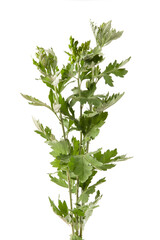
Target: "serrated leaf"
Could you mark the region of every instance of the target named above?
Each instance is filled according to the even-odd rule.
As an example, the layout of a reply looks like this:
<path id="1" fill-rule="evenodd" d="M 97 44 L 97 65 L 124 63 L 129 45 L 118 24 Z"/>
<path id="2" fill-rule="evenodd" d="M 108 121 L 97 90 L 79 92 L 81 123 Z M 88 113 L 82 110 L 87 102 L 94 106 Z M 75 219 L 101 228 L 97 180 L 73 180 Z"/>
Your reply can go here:
<path id="1" fill-rule="evenodd" d="M 59 178 L 59 179 L 55 177 L 54 177 L 50 174 L 49 173 L 50 180 L 60 186 L 66 188 L 68 188 L 68 185 L 64 180 Z"/>
<path id="2" fill-rule="evenodd" d="M 77 125 L 78 129 L 82 130 L 83 135 L 84 133 L 84 139 L 82 140 L 86 142 L 90 140 L 90 139 L 94 139 L 99 133 L 99 128 L 104 124 L 106 119 L 108 115 L 108 113 L 106 112 L 102 112 L 99 114 L 94 115 L 96 116 L 90 117 L 84 117 L 86 116 L 81 117 L 79 125 Z"/>
<path id="3" fill-rule="evenodd" d="M 44 129 L 43 125 L 38 121 L 40 120 L 36 120 L 34 117 L 33 119 L 34 123 L 38 130 L 35 130 L 35 132 L 44 138 L 49 141 L 49 140 L 51 141 L 56 140 L 55 136 L 53 135 L 50 128 L 46 126 Z"/>
<path id="4" fill-rule="evenodd" d="M 63 140 L 58 142 L 54 141 L 48 141 L 48 143 L 51 147 L 53 150 L 50 154 L 55 157 L 57 157 L 63 155 L 69 155 L 70 151 L 70 145 L 68 140 Z"/>
<path id="5" fill-rule="evenodd" d="M 55 213 L 60 216 L 62 216 L 62 214 L 60 210 L 59 210 L 49 196 L 49 200 L 52 208 L 54 212 Z"/>
<path id="6" fill-rule="evenodd" d="M 85 217 L 83 223 L 83 229 L 85 225 L 89 218 L 92 214 L 94 209 L 98 207 L 97 202 L 98 204 L 98 202 L 102 197 L 102 195 L 101 195 L 96 199 L 95 200 L 95 201 L 89 203 L 89 206 L 88 204 L 85 212 Z"/>
<path id="7" fill-rule="evenodd" d="M 56 159 L 49 164 L 53 165 L 51 166 L 59 169 L 61 168 L 61 163 L 60 159 Z"/>
<path id="8" fill-rule="evenodd" d="M 63 66 L 63 68 L 61 70 L 61 78 L 58 85 L 58 89 L 57 89 L 60 94 L 63 90 L 64 90 L 66 86 L 72 82 L 73 82 L 75 81 L 70 81 L 70 79 L 72 79 L 76 74 L 76 72 L 74 70 L 74 65 L 69 63 L 65 66 Z"/>
<path id="9" fill-rule="evenodd" d="M 84 211 L 78 208 L 74 208 L 72 211 L 75 215 L 82 216 L 84 216 Z"/>
<path id="10" fill-rule="evenodd" d="M 69 60 L 71 63 L 75 63 L 77 59 L 82 59 L 86 56 L 90 49 L 90 41 L 88 41 L 84 43 L 82 43 L 79 47 L 78 45 L 78 41 L 76 41 L 71 35 L 70 40 L 70 42 L 69 47 L 71 51 L 71 53 L 67 53 L 69 56 Z"/>
<path id="11" fill-rule="evenodd" d="M 120 68 L 123 66 L 127 63 L 128 63 L 131 58 L 130 56 L 129 58 L 125 60 L 120 63 L 117 63 L 117 60 L 114 61 L 114 63 L 110 63 L 106 68 L 104 72 L 101 73 L 103 74 L 99 74 L 104 77 L 105 81 L 105 83 L 112 87 L 113 85 L 113 80 L 111 74 L 115 74 L 113 75 L 123 78 L 125 74 L 127 74 L 128 71 L 124 68 Z"/>
<path id="12" fill-rule="evenodd" d="M 114 156 L 115 157 L 117 154 L 117 149 L 113 149 L 115 150 L 108 150 L 102 154 L 101 151 L 98 152 L 94 154 L 94 157 L 99 161 L 104 164 L 106 163 L 110 163 Z"/>
<path id="13" fill-rule="evenodd" d="M 55 90 L 55 88 L 53 84 L 53 82 L 51 78 L 52 77 L 40 75 L 40 81 L 41 79 L 43 83 L 47 85 L 46 86 L 50 88 L 51 89 Z"/>
<path id="14" fill-rule="evenodd" d="M 72 108 L 71 104 L 68 103 L 68 100 L 65 100 L 60 94 L 59 97 L 59 102 L 61 105 L 60 109 L 61 113 L 68 117 L 70 118 L 68 119 L 75 120 L 74 115 L 74 110 Z"/>
<path id="15" fill-rule="evenodd" d="M 88 163 L 89 163 L 94 167 L 97 169 L 101 170 L 102 165 L 103 167 L 103 163 L 100 163 L 102 162 L 95 160 L 97 159 L 93 157 L 88 154 L 87 154 L 85 155 L 84 156 L 84 157 Z"/>
<path id="16" fill-rule="evenodd" d="M 79 198 L 79 201 L 82 201 L 84 205 L 87 201 L 88 202 L 90 194 L 93 194 L 95 191 L 96 186 L 102 184 L 100 183 L 104 183 L 106 181 L 105 178 L 100 179 L 98 182 L 93 185 L 89 187 L 84 191 L 82 193 Z M 98 198 L 97 196 L 96 200 Z"/>
<path id="17" fill-rule="evenodd" d="M 76 72 L 74 70 L 74 65 L 69 63 L 66 65 L 66 68 L 64 65 L 61 71 L 62 81 L 67 80 L 68 81 L 73 77 L 75 76 Z"/>
<path id="18" fill-rule="evenodd" d="M 98 46 L 97 46 L 89 52 L 88 53 L 83 59 L 85 64 L 84 65 L 85 69 L 88 68 L 86 69 L 91 69 L 92 67 L 96 67 L 97 64 L 101 63 L 104 59 L 103 55 L 101 51 L 101 48 Z M 91 79 L 92 77 L 92 73 L 88 72 L 88 77 L 84 79 L 89 79 L 87 78 Z M 83 75 L 82 73 L 82 75 L 81 78 Z"/>
<path id="19" fill-rule="evenodd" d="M 116 166 L 115 164 L 104 164 L 101 168 L 101 170 L 106 171 L 109 169 L 110 169 Z"/>
<path id="20" fill-rule="evenodd" d="M 83 140 L 83 141 L 87 142 L 87 141 L 95 139 L 96 135 L 97 137 L 100 131 L 100 129 L 96 126 L 95 126 L 91 128 L 85 136 Z"/>
<path id="21" fill-rule="evenodd" d="M 94 24 L 95 23 L 91 21 L 91 25 L 93 33 L 95 37 L 97 45 L 101 47 L 103 47 L 107 45 L 112 41 L 118 39 L 123 33 L 123 31 L 120 31 L 116 32 L 116 30 L 111 28 L 111 21 L 110 21 L 106 23 L 102 23 L 99 27 Z"/>
<path id="22" fill-rule="evenodd" d="M 124 65 L 130 61 L 131 57 L 128 58 L 120 63 L 119 66 L 120 67 L 124 66 Z"/>
<path id="23" fill-rule="evenodd" d="M 80 156 L 76 155 L 78 156 L 72 156 L 68 165 L 69 165 L 70 170 L 74 172 L 75 175 L 79 177 L 79 179 L 82 183 L 86 181 L 92 173 L 92 168 L 88 163 L 84 157 L 83 155 L 78 155 Z"/>
<path id="24" fill-rule="evenodd" d="M 47 50 L 41 47 L 37 47 L 36 58 L 37 56 L 37 61 L 33 59 L 33 63 L 36 67 L 37 65 L 38 70 L 45 75 L 50 75 L 55 74 L 57 67 L 57 58 L 52 48 L 51 48 Z"/>
<path id="25" fill-rule="evenodd" d="M 118 94 L 114 94 L 111 96 L 107 96 L 103 103 L 102 102 L 101 106 L 97 107 L 95 110 L 100 113 L 101 112 L 102 112 L 107 109 L 111 106 L 113 105 L 121 99 L 124 94 L 125 93 L 120 94 L 119 92 Z"/>
<path id="26" fill-rule="evenodd" d="M 112 168 L 116 166 L 115 163 L 116 162 L 120 161 L 124 161 L 130 159 L 130 157 L 126 157 L 126 155 L 117 156 L 117 149 L 113 149 L 115 150 L 109 150 L 105 151 L 102 155 L 101 151 L 97 152 L 98 153 L 93 154 L 96 159 L 102 163 L 103 163 L 103 166 L 100 168 L 105 171 Z"/>
<path id="27" fill-rule="evenodd" d="M 58 203 L 58 207 L 61 212 L 65 218 L 68 214 L 68 207 L 65 200 L 64 202 L 63 200 L 63 204 L 62 202 L 59 198 Z"/>
<path id="28" fill-rule="evenodd" d="M 133 158 L 131 157 L 126 157 L 126 155 L 120 155 L 122 156 L 118 156 L 113 159 L 112 162 L 123 161 Z"/>
<path id="29" fill-rule="evenodd" d="M 96 175 L 97 171 L 95 170 L 93 170 L 92 173 L 87 180 L 83 183 L 81 183 L 79 184 L 83 191 L 87 189 L 87 188 L 90 184 L 94 176 Z"/>
<path id="30" fill-rule="evenodd" d="M 60 209 L 57 207 L 51 199 L 49 196 L 49 199 L 53 212 L 61 218 L 65 223 L 69 224 L 70 222 L 70 216 L 69 215 L 65 215 L 64 212 L 66 213 L 67 209 L 65 209 L 66 207 L 64 202 L 63 201 L 64 205 L 63 203 L 63 209 Z M 61 206 L 59 207 L 61 208 Z"/>
<path id="31" fill-rule="evenodd" d="M 25 99 L 29 101 L 29 104 L 36 106 L 44 106 L 50 109 L 50 106 L 49 106 L 45 103 L 36 98 L 33 97 L 28 95 L 21 94 Z"/>
<path id="32" fill-rule="evenodd" d="M 100 193 L 99 189 L 96 193 L 95 200 L 99 198 L 100 197 Z"/>
<path id="33" fill-rule="evenodd" d="M 79 102 L 83 105 L 87 103 L 90 105 L 92 105 L 96 107 L 99 107 L 101 105 L 101 101 L 97 96 L 85 97 L 79 96 L 81 97 L 77 96 L 73 96 L 69 98 L 73 98 L 72 99 L 70 103 L 72 107 L 76 102 Z"/>
<path id="34" fill-rule="evenodd" d="M 114 86 L 113 83 L 112 77 L 107 73 L 105 72 L 103 72 L 103 76 L 105 80 L 105 83 L 112 87 Z"/>
<path id="35" fill-rule="evenodd" d="M 68 181 L 67 176 L 67 175 L 66 171 L 58 171 L 58 173 L 57 173 L 60 179 L 64 179 L 62 180 Z"/>

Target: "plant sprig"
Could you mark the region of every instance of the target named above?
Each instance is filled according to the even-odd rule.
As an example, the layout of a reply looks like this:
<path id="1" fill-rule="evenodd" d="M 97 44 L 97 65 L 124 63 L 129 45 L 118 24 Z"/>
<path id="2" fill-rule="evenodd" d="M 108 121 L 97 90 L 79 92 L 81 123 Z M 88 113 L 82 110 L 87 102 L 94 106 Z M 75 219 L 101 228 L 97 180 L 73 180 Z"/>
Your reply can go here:
<path id="1" fill-rule="evenodd" d="M 58 205 L 55 204 L 53 200 L 49 199 L 52 208 L 55 214 L 59 216 L 63 221 L 70 225 L 72 229 L 71 240 L 82 240 L 83 230 L 85 225 L 95 208 L 98 207 L 98 202 L 103 196 L 96 187 L 105 182 L 105 178 L 99 179 L 96 183 L 92 183 L 94 178 L 98 171 L 106 171 L 116 166 L 117 161 L 123 161 L 129 158 L 125 155 L 118 155 L 117 149 L 101 151 L 103 149 L 98 149 L 93 152 L 89 152 L 89 144 L 98 136 L 101 127 L 105 124 L 108 114 L 106 110 L 122 98 L 125 93 L 115 93 L 111 95 L 108 93 L 96 95 L 96 91 L 98 86 L 98 82 L 103 80 L 108 87 L 114 87 L 114 77 L 117 76 L 123 78 L 128 72 L 123 66 L 130 61 L 130 57 L 119 63 L 115 60 L 113 63 L 109 63 L 105 69 L 101 69 L 100 65 L 105 59 L 103 53 L 103 48 L 121 36 L 123 32 L 118 32 L 111 27 L 111 21 L 98 26 L 91 22 L 92 29 L 96 42 L 96 46 L 92 49 L 90 45 L 91 41 L 87 41 L 81 44 L 71 36 L 69 40 L 69 50 L 65 52 L 69 56 L 67 65 L 59 69 L 58 65 L 57 58 L 52 48 L 47 50 L 41 47 L 37 47 L 36 55 L 36 59 L 33 59 L 33 63 L 40 72 L 40 79 L 49 89 L 49 93 L 48 97 L 49 103 L 44 103 L 40 100 L 31 96 L 22 94 L 23 97 L 28 100 L 30 105 L 45 107 L 52 111 L 58 119 L 62 129 L 62 137 L 59 141 L 48 126 L 44 127 L 42 123 L 38 120 L 33 119 L 37 129 L 35 132 L 39 134 L 51 148 L 50 154 L 53 156 L 52 167 L 57 169 L 56 176 L 49 174 L 50 180 L 59 186 L 68 189 L 69 193 L 69 198 L 70 206 L 67 205 L 67 200 L 58 200 Z M 72 88 L 72 94 L 64 98 L 63 91 L 69 83 L 71 87 L 73 82 L 77 82 L 77 86 Z M 79 116 L 77 119 L 75 104 L 79 103 Z M 79 139 L 73 135 L 73 131 L 79 131 Z M 90 196 L 95 193 L 94 200 L 90 201 Z M 84 81 L 86 88 L 82 90 L 81 86 Z M 75 195 L 75 203 L 73 197 Z"/>

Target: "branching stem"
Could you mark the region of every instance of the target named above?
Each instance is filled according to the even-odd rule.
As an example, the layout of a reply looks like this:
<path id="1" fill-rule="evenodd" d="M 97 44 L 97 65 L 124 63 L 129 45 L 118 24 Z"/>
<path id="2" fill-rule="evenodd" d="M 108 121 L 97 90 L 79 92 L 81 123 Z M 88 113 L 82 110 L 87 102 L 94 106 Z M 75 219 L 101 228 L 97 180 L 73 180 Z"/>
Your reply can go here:
<path id="1" fill-rule="evenodd" d="M 71 183 L 69 169 L 67 169 L 67 176 L 69 191 L 70 205 L 70 207 L 71 211 L 73 210 L 72 197 L 71 187 Z M 60 117 L 62 128 L 64 140 L 68 139 L 66 137 L 66 133 L 65 132 L 63 120 L 61 111 L 60 113 Z M 73 217 L 73 213 L 71 212 L 71 216 L 72 222 L 71 227 L 72 225 L 72 235 L 74 235 L 74 224 Z"/>
<path id="2" fill-rule="evenodd" d="M 79 95 L 80 98 L 81 94 L 81 84 L 80 80 L 81 82 L 80 78 L 80 74 L 79 63 L 78 64 L 78 81 Z M 81 130 L 80 132 L 80 136 L 79 151 L 79 155 L 81 154 L 82 146 L 82 139 L 83 135 Z M 82 226 L 82 218 L 80 215 L 80 233 L 79 235 L 82 239 L 82 229 L 83 231 Z M 80 102 L 80 120 L 82 116 L 82 114 L 83 106 Z M 77 188 L 80 186 L 78 186 L 79 184 L 79 180 L 77 180 Z M 78 201 L 78 198 L 77 199 Z"/>

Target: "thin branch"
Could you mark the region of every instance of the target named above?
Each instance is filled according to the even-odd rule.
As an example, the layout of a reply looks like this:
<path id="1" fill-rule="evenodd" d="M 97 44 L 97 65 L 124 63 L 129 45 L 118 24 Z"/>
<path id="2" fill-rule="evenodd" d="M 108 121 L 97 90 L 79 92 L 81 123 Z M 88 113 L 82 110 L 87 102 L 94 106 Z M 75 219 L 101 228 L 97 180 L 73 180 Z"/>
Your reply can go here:
<path id="1" fill-rule="evenodd" d="M 72 224 L 71 223 L 72 229 L 72 235 L 74 235 L 74 225 L 73 216 L 72 209 L 73 211 L 72 196 L 71 185 L 70 176 L 69 169 L 67 169 L 67 176 L 69 191 L 70 205 L 71 212 Z M 68 139 L 66 137 L 66 133 L 65 132 L 63 120 L 61 111 L 60 113 L 60 117 L 62 128 L 64 140 Z"/>

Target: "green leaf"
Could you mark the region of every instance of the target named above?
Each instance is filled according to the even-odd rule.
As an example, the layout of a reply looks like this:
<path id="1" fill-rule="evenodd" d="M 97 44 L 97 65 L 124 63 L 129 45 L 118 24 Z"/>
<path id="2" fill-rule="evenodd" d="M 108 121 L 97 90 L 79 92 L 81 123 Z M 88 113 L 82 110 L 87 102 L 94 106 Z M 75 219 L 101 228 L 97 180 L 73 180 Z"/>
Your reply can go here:
<path id="1" fill-rule="evenodd" d="M 93 104 L 95 106 L 99 106 L 101 104 L 101 100 L 96 96 L 93 95 L 96 89 L 96 83 L 90 83 L 87 90 L 83 90 L 83 92 L 81 89 L 80 94 L 82 96 L 79 96 L 79 88 L 77 87 L 73 88 L 72 90 L 74 94 L 68 97 L 67 100 L 73 99 L 70 101 L 70 105 L 73 106 L 78 100 L 82 105 L 86 103 L 91 104 Z"/>
<path id="2" fill-rule="evenodd" d="M 79 123 L 77 124 L 78 130 L 82 130 L 82 132 L 84 135 L 84 141 L 86 142 L 90 140 L 95 138 L 98 134 L 100 130 L 98 129 L 105 123 L 106 117 L 107 119 L 108 113 L 106 112 L 101 112 L 101 113 L 94 115 L 96 116 L 90 117 L 82 116 Z"/>
<path id="3" fill-rule="evenodd" d="M 85 212 L 85 217 L 83 223 L 83 227 L 84 227 L 89 218 L 92 214 L 94 209 L 98 207 L 97 203 L 102 197 L 102 195 L 101 195 L 95 199 L 95 201 L 89 203 L 89 206 L 88 204 Z"/>
<path id="4" fill-rule="evenodd" d="M 102 74 L 105 80 L 105 83 L 112 87 L 114 86 L 113 83 L 112 77 L 108 74 L 109 73 L 104 72 Z"/>
<path id="5" fill-rule="evenodd" d="M 124 76 L 128 71 L 123 68 L 120 68 L 123 66 L 128 62 L 130 61 L 131 57 L 130 57 L 124 61 L 120 62 L 122 63 L 117 63 L 117 60 L 115 60 L 113 64 L 111 63 L 107 66 L 104 72 L 110 74 L 112 73 L 113 74 L 120 77 L 124 77 Z"/>
<path id="6" fill-rule="evenodd" d="M 76 139 L 76 137 L 72 137 L 71 141 L 72 141 L 73 146 L 71 152 L 72 155 L 79 155 L 79 143 L 80 145 L 79 140 Z"/>
<path id="7" fill-rule="evenodd" d="M 52 48 L 51 48 L 47 50 L 41 47 L 37 47 L 37 49 L 36 56 L 38 61 L 37 61 L 33 59 L 33 63 L 36 67 L 37 65 L 38 70 L 45 75 L 50 75 L 55 74 L 57 67 L 57 58 Z"/>
<path id="8" fill-rule="evenodd" d="M 55 214 L 60 215 L 58 216 L 62 216 L 62 214 L 60 210 L 59 210 L 49 196 L 49 200 L 52 208 Z"/>
<path id="9" fill-rule="evenodd" d="M 91 22 L 91 24 L 92 30 L 96 40 L 97 45 L 101 47 L 103 47 L 107 45 L 114 40 L 118 39 L 123 33 L 123 31 L 117 32 L 116 31 L 116 30 L 111 28 L 111 21 L 110 21 L 106 23 L 102 23 L 99 27 L 94 24 L 94 22 Z"/>
<path id="10" fill-rule="evenodd" d="M 93 194 L 95 191 L 96 186 L 100 184 L 105 182 L 106 181 L 105 178 L 100 179 L 97 183 L 96 183 L 93 185 L 89 187 L 84 191 L 82 193 L 79 198 L 79 201 L 82 201 L 84 205 L 87 201 L 88 202 L 90 194 Z"/>
<path id="11" fill-rule="evenodd" d="M 101 170 L 106 171 L 109 169 L 110 169 L 116 166 L 115 164 L 104 164 L 101 168 Z"/>
<path id="12" fill-rule="evenodd" d="M 53 85 L 53 81 L 51 77 L 50 76 L 46 76 L 40 75 L 40 81 L 41 79 L 43 83 L 47 85 L 46 86 L 50 88 L 51 89 L 55 90 L 55 86 Z"/>
<path id="13" fill-rule="evenodd" d="M 113 149 L 115 150 L 108 150 L 102 154 L 101 151 L 98 152 L 94 154 L 94 157 L 99 161 L 104 164 L 106 163 L 110 163 L 112 161 L 113 157 L 115 157 L 117 154 L 117 149 Z"/>
<path id="14" fill-rule="evenodd" d="M 43 125 L 39 122 L 40 121 L 33 118 L 34 123 L 38 130 L 35 130 L 36 133 L 40 135 L 40 136 L 44 138 L 48 141 L 51 141 L 56 140 L 55 136 L 51 133 L 51 129 L 50 128 L 46 126 L 44 129 Z"/>
<path id="15" fill-rule="evenodd" d="M 73 78 L 76 74 L 76 72 L 74 70 L 74 65 L 69 63 L 65 66 L 63 66 L 63 68 L 61 70 L 61 78 L 58 85 L 58 89 L 57 89 L 59 93 L 61 93 L 69 83 L 73 82 L 75 81 L 71 81 L 69 82 L 69 80 Z"/>
<path id="16" fill-rule="evenodd" d="M 101 63 L 104 59 L 103 55 L 101 51 L 101 47 L 97 46 L 89 52 L 88 53 L 83 59 L 84 60 L 84 64 L 83 68 L 84 66 L 86 70 L 87 67 L 87 69 L 91 69 L 91 68 L 96 66 L 97 64 Z M 90 80 L 90 77 L 89 78 Z"/>
<path id="17" fill-rule="evenodd" d="M 75 76 L 76 72 L 74 70 L 74 65 L 69 63 L 66 65 L 66 68 L 64 65 L 61 71 L 62 81 L 65 81 L 63 80 L 68 81 L 71 79 L 71 78 Z"/>
<path id="18" fill-rule="evenodd" d="M 73 236 L 72 234 L 70 240 L 84 240 L 82 238 L 74 234 Z"/>
<path id="19" fill-rule="evenodd" d="M 88 154 L 87 153 L 84 157 L 88 163 L 89 163 L 94 167 L 97 169 L 101 170 L 101 167 L 103 166 L 103 162 L 102 164 L 101 162 L 96 160 L 97 159 L 93 157 Z"/>
<path id="20" fill-rule="evenodd" d="M 95 170 L 93 170 L 92 173 L 87 180 L 83 183 L 81 183 L 79 184 L 83 191 L 85 191 L 90 184 L 94 176 L 96 175 L 97 171 Z"/>
<path id="21" fill-rule="evenodd" d="M 117 156 L 117 149 L 113 149 L 115 150 L 108 150 L 102 154 L 101 151 L 97 152 L 98 153 L 93 154 L 97 161 L 98 161 L 104 164 L 101 168 L 101 169 L 105 171 L 112 168 L 116 166 L 114 163 L 120 161 L 124 161 L 130 159 L 130 157 L 126 157 L 126 155 Z"/>
<path id="22" fill-rule="evenodd" d="M 63 114 L 68 117 L 72 120 L 74 120 L 74 112 L 72 108 L 69 104 L 67 100 L 65 100 L 60 94 L 59 96 L 59 103 L 61 104 L 61 108 L 60 109 L 62 114 Z"/>
<path id="23" fill-rule="evenodd" d="M 96 111 L 87 110 L 85 111 L 84 111 L 83 115 L 86 117 L 92 117 L 98 114 L 97 113 Z"/>
<path id="24" fill-rule="evenodd" d="M 71 62 L 75 62 L 77 57 L 78 57 L 78 46 L 77 48 L 78 44 L 78 41 L 74 41 L 76 40 L 71 36 L 70 37 L 70 42 L 69 47 L 71 51 L 71 55 L 69 59 Z"/>
<path id="25" fill-rule="evenodd" d="M 90 47 L 90 41 L 88 41 L 84 43 L 82 43 L 79 47 L 78 45 L 78 41 L 74 41 L 76 40 L 71 36 L 70 38 L 70 42 L 69 47 L 71 51 L 71 53 L 69 53 L 65 52 L 69 55 L 69 60 L 71 63 L 75 63 L 77 59 L 83 58 L 82 59 L 86 56 L 89 51 Z"/>
<path id="26" fill-rule="evenodd" d="M 52 110 L 53 108 L 53 104 L 55 100 L 55 94 L 54 94 L 52 89 L 50 89 L 49 96 L 48 95 L 51 105 Z"/>
<path id="27" fill-rule="evenodd" d="M 62 180 L 68 181 L 67 176 L 67 175 L 66 171 L 58 171 L 58 173 L 57 173 L 60 179 L 64 179 Z"/>
<path id="28" fill-rule="evenodd" d="M 88 142 L 90 140 L 96 139 L 94 138 L 99 134 L 100 130 L 97 126 L 94 126 L 93 128 L 89 130 L 87 134 L 85 136 L 83 140 L 83 141 Z"/>
<path id="29" fill-rule="evenodd" d="M 68 185 L 64 180 L 59 178 L 59 179 L 55 177 L 54 177 L 50 174 L 49 173 L 50 180 L 60 186 L 66 188 L 68 188 Z"/>
<path id="30" fill-rule="evenodd" d="M 101 104 L 101 100 L 96 96 L 86 97 L 72 96 L 72 100 L 71 105 L 72 107 L 78 100 L 83 106 L 86 102 L 87 103 L 90 105 L 94 105 L 92 106 L 99 107 Z"/>
<path id="31" fill-rule="evenodd" d="M 106 67 L 105 71 L 100 74 L 100 75 L 104 77 L 105 81 L 105 83 L 112 87 L 113 85 L 113 81 L 111 75 L 112 74 L 116 75 L 114 76 L 118 76 L 122 78 L 123 78 L 125 74 L 127 74 L 128 71 L 126 69 L 122 68 L 120 68 L 130 61 L 131 57 L 130 57 L 124 61 L 120 62 L 122 63 L 117 63 L 117 60 L 114 61 L 114 63 L 111 63 Z"/>
<path id="32" fill-rule="evenodd" d="M 99 198 L 100 197 L 100 193 L 99 189 L 96 193 L 95 200 Z"/>
<path id="33" fill-rule="evenodd" d="M 133 158 L 131 157 L 126 157 L 126 155 L 120 155 L 122 156 L 118 156 L 113 159 L 112 162 L 123 161 Z"/>
<path id="34" fill-rule="evenodd" d="M 68 213 L 68 209 L 67 205 L 65 201 L 62 203 L 59 199 L 58 204 L 58 208 L 51 199 L 49 196 L 49 200 L 54 213 L 60 217 L 65 223 L 70 224 L 70 218 L 69 214 L 66 213 Z"/>
<path id="35" fill-rule="evenodd" d="M 68 140 L 63 140 L 58 142 L 54 141 L 48 141 L 48 143 L 51 147 L 53 150 L 50 154 L 55 157 L 57 157 L 63 155 L 69 155 L 70 151 L 70 145 Z"/>
<path id="36" fill-rule="evenodd" d="M 103 159 L 103 163 L 108 163 L 112 162 L 112 160 L 117 154 L 117 149 L 113 149 L 115 150 L 106 150 L 108 151 L 104 152 L 103 157 L 104 155 Z"/>
<path id="37" fill-rule="evenodd" d="M 125 93 L 120 94 L 119 92 L 118 94 L 114 94 L 111 96 L 110 96 L 107 94 L 105 99 L 101 105 L 102 106 L 100 106 L 95 109 L 98 113 L 102 112 L 107 109 L 111 106 L 113 105 L 121 99 L 124 94 Z"/>
<path id="38" fill-rule="evenodd" d="M 29 104 L 36 106 L 44 106 L 50 109 L 50 105 L 49 107 L 46 103 L 44 103 L 38 99 L 28 95 L 21 94 L 26 100 L 30 101 Z"/>
<path id="39" fill-rule="evenodd" d="M 82 183 L 86 181 L 92 173 L 92 168 L 88 163 L 84 157 L 83 155 L 78 155 L 80 156 L 76 155 L 78 156 L 71 156 L 69 164 L 68 164 L 71 171 L 73 171 L 75 175 L 79 177 L 79 179 Z"/>
<path id="40" fill-rule="evenodd" d="M 59 198 L 58 203 L 58 207 L 59 209 L 65 218 L 68 214 L 68 208 L 65 200 L 64 202 L 63 200 L 63 204 L 62 202 Z"/>
<path id="41" fill-rule="evenodd" d="M 49 164 L 53 165 L 51 166 L 59 169 L 61 168 L 61 163 L 60 159 L 56 159 Z"/>
<path id="42" fill-rule="evenodd" d="M 84 211 L 78 208 L 74 208 L 72 211 L 75 215 L 82 216 L 84 216 Z"/>

